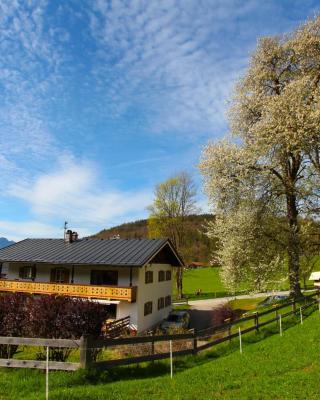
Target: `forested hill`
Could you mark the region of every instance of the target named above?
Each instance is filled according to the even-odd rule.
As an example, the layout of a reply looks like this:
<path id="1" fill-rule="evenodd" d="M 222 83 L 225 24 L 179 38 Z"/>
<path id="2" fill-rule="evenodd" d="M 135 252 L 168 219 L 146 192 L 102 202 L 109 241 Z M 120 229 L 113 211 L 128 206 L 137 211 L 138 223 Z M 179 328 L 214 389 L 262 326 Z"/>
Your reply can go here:
<path id="1" fill-rule="evenodd" d="M 203 214 L 201 215 L 192 215 L 187 218 L 187 234 L 186 245 L 181 252 L 186 264 L 193 261 L 202 262 L 208 264 L 210 260 L 210 255 L 215 244 L 205 235 L 205 226 L 207 221 L 213 220 L 213 216 L 209 214 Z M 118 235 L 122 238 L 148 238 L 148 231 L 147 220 L 145 219 L 119 225 L 108 229 L 105 229 L 95 235 L 96 238 L 109 238 Z"/>

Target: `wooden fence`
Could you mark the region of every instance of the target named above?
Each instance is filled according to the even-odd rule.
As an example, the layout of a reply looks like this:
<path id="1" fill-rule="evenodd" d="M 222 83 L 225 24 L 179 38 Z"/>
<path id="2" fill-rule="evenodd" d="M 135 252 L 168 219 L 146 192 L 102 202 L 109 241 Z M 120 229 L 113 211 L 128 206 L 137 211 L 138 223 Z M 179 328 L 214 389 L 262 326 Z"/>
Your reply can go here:
<path id="1" fill-rule="evenodd" d="M 81 349 L 81 345 L 83 348 L 83 337 L 79 340 L 59 339 L 48 339 L 32 338 L 10 337 L 0 337 L 0 345 L 4 345 L 31 346 L 36 346 L 56 348 L 60 348 Z M 9 359 L 0 359 L 0 367 L 26 368 L 39 369 L 46 369 L 46 361 L 32 360 L 20 360 L 11 358 Z M 49 361 L 49 370 L 59 370 L 74 371 L 78 369 L 81 365 L 81 358 L 79 363 Z"/>
<path id="2" fill-rule="evenodd" d="M 84 336 L 79 340 L 0 337 L 0 344 L 31 346 L 55 347 L 79 349 L 80 353 L 80 363 L 49 361 L 49 369 L 73 371 L 79 368 L 87 368 L 106 369 L 116 366 L 134 364 L 149 361 L 165 359 L 170 357 L 169 342 L 173 343 L 172 357 L 197 353 L 239 336 L 239 332 L 232 332 L 233 327 L 252 320 L 252 325 L 241 330 L 242 336 L 253 331 L 257 331 L 261 328 L 275 322 L 282 318 L 301 312 L 320 303 L 319 292 L 305 296 L 305 304 L 301 306 L 294 300 L 274 307 L 268 310 L 255 313 L 219 326 L 212 327 L 198 331 L 180 334 L 166 335 L 155 335 L 131 337 L 94 339 L 89 336 Z M 46 361 L 37 361 L 10 359 L 0 359 L 0 367 L 29 368 L 46 369 Z M 119 356 L 112 359 L 97 361 L 92 356 L 102 349 L 114 350 L 109 353 Z M 290 306 L 291 310 L 281 314 L 280 311 Z M 271 318 L 264 320 L 265 315 L 273 314 Z"/>

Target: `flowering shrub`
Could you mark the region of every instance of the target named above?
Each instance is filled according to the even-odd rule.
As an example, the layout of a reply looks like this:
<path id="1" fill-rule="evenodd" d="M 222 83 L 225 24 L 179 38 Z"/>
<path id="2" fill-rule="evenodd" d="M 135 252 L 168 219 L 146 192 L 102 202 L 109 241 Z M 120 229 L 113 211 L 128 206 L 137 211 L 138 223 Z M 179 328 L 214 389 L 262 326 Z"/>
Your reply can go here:
<path id="1" fill-rule="evenodd" d="M 235 320 L 237 316 L 236 312 L 231 308 L 229 304 L 223 304 L 218 307 L 214 309 L 213 313 L 212 324 L 214 326 L 218 326 L 228 322 L 231 321 Z"/>

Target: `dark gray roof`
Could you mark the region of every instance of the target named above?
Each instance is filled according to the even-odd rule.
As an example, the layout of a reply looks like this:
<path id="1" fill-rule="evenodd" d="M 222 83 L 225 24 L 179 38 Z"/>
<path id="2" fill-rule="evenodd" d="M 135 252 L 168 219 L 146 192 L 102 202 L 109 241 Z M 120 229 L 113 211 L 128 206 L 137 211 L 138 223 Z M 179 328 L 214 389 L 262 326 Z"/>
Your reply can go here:
<path id="1" fill-rule="evenodd" d="M 67 243 L 62 239 L 26 239 L 0 250 L 0 262 L 16 262 L 66 264 L 96 264 L 116 266 L 142 266 L 149 262 L 160 250 L 165 249 L 170 251 L 170 256 L 173 261 L 173 265 L 182 265 L 182 261 L 176 252 L 168 239 L 81 239 L 71 243 Z"/>

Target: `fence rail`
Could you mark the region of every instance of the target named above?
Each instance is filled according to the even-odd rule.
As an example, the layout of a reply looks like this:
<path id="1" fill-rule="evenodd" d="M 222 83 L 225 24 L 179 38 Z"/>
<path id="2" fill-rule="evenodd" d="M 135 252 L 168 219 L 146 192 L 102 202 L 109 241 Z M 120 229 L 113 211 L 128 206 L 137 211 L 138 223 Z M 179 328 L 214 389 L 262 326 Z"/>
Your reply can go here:
<path id="1" fill-rule="evenodd" d="M 259 331 L 260 328 L 275 322 L 282 318 L 297 314 L 299 310 L 303 311 L 317 304 L 320 306 L 320 292 L 316 292 L 306 296 L 305 304 L 301 306 L 294 300 L 277 306 L 262 312 L 257 312 L 251 315 L 217 326 L 190 333 L 166 335 L 155 335 L 119 338 L 112 338 L 94 339 L 89 336 L 82 336 L 80 340 L 60 339 L 47 339 L 31 338 L 9 337 L 0 337 L 0 345 L 44 346 L 45 347 L 79 349 L 80 353 L 80 363 L 49 361 L 49 370 L 60 370 L 73 371 L 79 368 L 83 368 L 92 367 L 98 369 L 108 369 L 115 366 L 134 364 L 150 361 L 165 359 L 170 358 L 170 353 L 165 345 L 171 342 L 178 344 L 183 344 L 185 347 L 174 349 L 172 353 L 173 356 L 179 356 L 197 353 L 224 342 L 230 341 L 234 338 L 238 337 L 238 332 L 232 332 L 232 327 L 252 320 L 254 324 L 241 330 L 242 335 L 255 331 Z M 102 361 L 95 361 L 94 357 L 94 353 L 104 348 L 108 349 L 129 346 L 132 344 L 134 349 L 140 345 L 146 345 L 148 349 L 144 350 L 146 354 Z M 11 359 L 0 359 L 0 367 L 25 368 L 29 368 L 46 369 L 46 361 L 20 360 L 9 358 Z M 273 313 L 273 317 L 265 321 L 260 318 Z M 278 311 L 291 306 L 291 310 L 282 314 Z M 164 348 L 163 352 L 156 352 L 156 345 Z"/>
<path id="2" fill-rule="evenodd" d="M 10 345 L 14 345 L 37 346 L 54 347 L 65 348 L 79 348 L 80 346 L 81 340 L 61 339 L 47 339 L 33 338 L 11 337 L 0 337 L 0 344 Z"/>
<path id="3" fill-rule="evenodd" d="M 37 369 L 46 370 L 46 361 L 31 360 L 5 359 L 0 359 L 0 367 L 13 368 L 22 368 Z M 49 361 L 49 370 L 75 371 L 80 368 L 80 363 L 62 362 Z"/>

